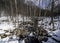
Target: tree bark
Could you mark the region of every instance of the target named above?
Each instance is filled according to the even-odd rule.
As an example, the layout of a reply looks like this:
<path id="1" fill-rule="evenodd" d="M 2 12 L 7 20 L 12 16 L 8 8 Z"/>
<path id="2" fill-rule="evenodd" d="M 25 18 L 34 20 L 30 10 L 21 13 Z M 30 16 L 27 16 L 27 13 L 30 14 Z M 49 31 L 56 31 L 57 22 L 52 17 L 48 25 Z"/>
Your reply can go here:
<path id="1" fill-rule="evenodd" d="M 53 16 L 54 4 L 54 0 L 52 0 L 52 1 L 51 5 L 52 3 L 51 8 L 51 22 L 53 27 L 52 30 L 54 30 L 54 25 Z"/>

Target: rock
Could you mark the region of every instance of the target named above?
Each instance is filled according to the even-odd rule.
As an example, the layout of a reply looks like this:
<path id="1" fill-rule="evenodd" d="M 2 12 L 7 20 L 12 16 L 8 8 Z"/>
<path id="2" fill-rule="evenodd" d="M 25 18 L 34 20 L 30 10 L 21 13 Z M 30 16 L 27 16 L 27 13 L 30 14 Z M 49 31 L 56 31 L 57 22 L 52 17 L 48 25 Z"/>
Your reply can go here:
<path id="1" fill-rule="evenodd" d="M 27 37 L 27 39 L 25 39 L 25 43 L 39 43 L 39 42 L 38 38 L 32 37 Z"/>

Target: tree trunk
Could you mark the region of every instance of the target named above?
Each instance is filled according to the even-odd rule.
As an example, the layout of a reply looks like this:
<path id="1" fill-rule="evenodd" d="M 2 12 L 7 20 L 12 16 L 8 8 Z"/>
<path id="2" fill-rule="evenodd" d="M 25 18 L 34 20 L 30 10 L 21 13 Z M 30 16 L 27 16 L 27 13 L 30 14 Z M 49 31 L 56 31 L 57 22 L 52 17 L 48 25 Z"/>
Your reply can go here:
<path id="1" fill-rule="evenodd" d="M 33 19 L 35 31 L 37 29 L 38 25 L 38 18 L 35 18 Z"/>
<path id="2" fill-rule="evenodd" d="M 51 22 L 53 27 L 52 30 L 54 30 L 54 25 L 53 16 L 54 4 L 54 0 L 52 0 L 51 11 Z"/>

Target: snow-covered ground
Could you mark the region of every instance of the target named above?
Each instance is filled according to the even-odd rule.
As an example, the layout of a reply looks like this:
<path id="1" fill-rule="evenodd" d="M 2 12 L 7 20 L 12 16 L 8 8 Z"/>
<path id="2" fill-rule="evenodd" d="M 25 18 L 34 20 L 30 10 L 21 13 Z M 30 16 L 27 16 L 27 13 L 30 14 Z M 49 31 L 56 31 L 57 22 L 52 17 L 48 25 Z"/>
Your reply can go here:
<path id="1" fill-rule="evenodd" d="M 38 22 L 39 26 L 43 26 L 43 28 L 45 28 L 48 32 L 51 36 L 52 35 L 53 38 L 59 41 L 60 41 L 60 20 L 59 22 L 60 18 L 60 16 L 58 21 L 58 18 L 54 18 L 54 25 L 56 30 L 55 31 L 51 31 L 48 29 L 52 29 L 52 23 L 50 26 L 49 24 L 51 20 L 51 18 L 49 17 L 44 17 L 43 20 L 42 20 Z M 9 15 L 8 17 L 6 16 L 1 16 L 0 19 L 0 34 L 4 34 L 6 32 L 3 30 L 13 30 L 17 27 L 18 27 L 18 23 L 17 23 L 19 19 L 19 23 L 21 21 L 23 21 L 23 17 L 19 15 L 16 20 L 16 27 L 15 26 L 14 22 L 12 22 L 15 21 L 15 18 L 13 18 L 13 21 L 11 19 Z M 9 37 L 8 37 L 1 39 L 0 37 L 0 43 L 9 43 L 7 42 L 12 43 L 18 43 L 18 40 L 7 41 L 9 40 Z M 47 42 L 42 42 L 45 43 L 58 43 L 56 41 L 49 37 Z M 31 21 L 31 19 L 29 18 L 24 17 L 24 21 L 26 22 L 27 21 Z M 21 43 L 26 43 L 23 41 L 25 40 L 21 41 Z M 11 34 L 9 32 L 5 34 Z M 16 36 L 13 36 L 13 38 L 16 38 Z M 31 33 L 30 35 L 32 35 Z"/>
<path id="2" fill-rule="evenodd" d="M 59 41 L 60 41 L 60 30 L 59 29 L 55 31 L 52 32 L 56 34 L 52 36 L 54 38 Z"/>
<path id="3" fill-rule="evenodd" d="M 57 43 L 57 42 L 50 38 L 49 37 L 47 42 L 41 41 L 44 43 Z"/>
<path id="4" fill-rule="evenodd" d="M 44 17 L 44 19 L 38 22 L 39 26 L 43 26 L 43 28 L 48 29 L 52 29 L 53 27 L 51 21 L 51 17 Z M 58 18 L 53 18 L 54 22 L 54 27 L 55 29 L 59 29 L 60 28 L 59 24 L 60 26 L 60 20 L 59 22 Z"/>
<path id="5" fill-rule="evenodd" d="M 57 41 L 55 41 L 55 40 L 49 37 L 47 42 L 42 41 L 43 43 L 58 43 L 57 41 L 60 41 L 60 30 L 53 31 L 53 32 L 55 35 L 52 35 L 53 38 L 55 38 Z M 15 35 L 11 37 L 13 37 L 13 39 L 9 39 L 9 37 L 7 37 L 3 39 L 0 39 L 0 43 L 19 43 L 19 41 L 17 39 L 15 39 L 16 37 Z M 25 43 L 25 41 L 24 40 L 20 40 L 20 43 Z M 57 35 L 55 36 L 55 35 Z M 57 36 L 57 37 L 56 37 Z"/>
<path id="6" fill-rule="evenodd" d="M 10 37 L 5 37 L 7 38 L 0 39 L 0 43 L 18 43 L 18 40 L 10 39 L 8 38 Z"/>
<path id="7" fill-rule="evenodd" d="M 6 31 L 0 30 L 0 34 L 4 34 L 5 32 Z"/>

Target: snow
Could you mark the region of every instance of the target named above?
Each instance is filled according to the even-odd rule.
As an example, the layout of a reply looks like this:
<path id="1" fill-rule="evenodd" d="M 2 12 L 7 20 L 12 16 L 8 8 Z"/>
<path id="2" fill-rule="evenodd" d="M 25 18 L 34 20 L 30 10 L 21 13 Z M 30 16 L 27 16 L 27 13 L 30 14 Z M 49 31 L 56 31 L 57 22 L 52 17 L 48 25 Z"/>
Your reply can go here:
<path id="1" fill-rule="evenodd" d="M 13 39 L 16 39 L 17 38 L 16 35 L 13 35 Z"/>
<path id="2" fill-rule="evenodd" d="M 8 32 L 4 34 L 9 35 L 11 34 Z"/>
<path id="3" fill-rule="evenodd" d="M 47 42 L 42 42 L 45 43 L 58 43 L 55 41 L 56 40 L 59 41 L 60 41 L 60 30 L 58 29 L 54 31 L 51 31 L 47 30 L 50 36 L 51 34 L 52 38 L 56 39 L 55 40 L 52 39 L 50 37 Z"/>
<path id="4" fill-rule="evenodd" d="M 59 22 L 60 23 L 58 20 L 59 19 L 54 19 L 55 22 L 54 23 L 55 29 L 57 29 L 56 31 L 51 31 L 48 29 L 52 29 L 52 23 L 50 26 L 49 24 L 51 20 L 51 18 L 49 17 L 45 17 L 44 16 L 43 21 L 41 21 L 43 20 L 39 21 L 39 25 L 42 26 L 43 26 L 43 29 L 44 27 L 46 31 L 47 30 L 50 35 L 57 40 L 60 41 L 60 32 L 58 25 L 59 23 L 59 27 L 60 26 Z M 5 33 L 5 34 L 9 35 L 10 33 L 8 31 L 6 34 L 5 31 L 3 30 L 14 30 L 16 28 L 13 22 L 14 20 L 15 22 L 15 18 L 14 17 L 12 22 L 10 18 L 8 15 L 8 19 L 6 16 L 2 16 L 1 18 L 0 16 L 0 34 L 4 34 Z M 10 41 L 9 42 L 10 38 L 11 37 L 5 37 L 7 38 L 0 39 L 0 43 L 4 43 L 2 42 L 6 43 L 4 42 L 9 43 L 7 42 L 12 43 L 18 43 L 18 40 L 15 38 L 18 38 L 14 35 L 12 36 L 10 36 L 14 38 Z M 47 42 L 42 42 L 45 43 L 58 43 L 56 41 L 51 38 L 50 39 L 49 37 Z M 16 21 L 18 22 L 19 19 L 19 23 L 21 21 L 23 21 L 23 17 L 19 15 L 19 18 L 17 15 L 16 19 L 18 19 Z M 27 21 L 31 21 L 31 19 L 27 17 L 27 20 L 26 17 L 24 17 L 24 21 L 26 22 Z M 19 41 L 22 43 L 25 43 L 25 41 L 23 40 Z M 29 36 L 33 36 L 33 32 L 32 34 L 31 32 Z M 18 24 L 17 22 L 16 25 L 18 28 Z M 7 20 L 9 21 L 4 21 Z M 45 25 L 40 25 L 43 24 Z M 57 20 L 57 21 L 56 22 L 56 20 Z M 2 21 L 3 21 L 3 22 L 2 23 Z M 17 40 L 14 40 L 15 39 Z M 58 28 L 57 28 L 57 27 L 58 27 Z"/>
<path id="5" fill-rule="evenodd" d="M 0 34 L 4 34 L 5 32 L 6 31 L 0 30 Z"/>
<path id="6" fill-rule="evenodd" d="M 2 39 L 0 39 L 0 43 L 18 43 L 18 40 L 14 39 L 16 40 L 12 39 L 10 39 L 10 36 Z M 16 36 L 11 36 L 14 37 Z"/>
<path id="7" fill-rule="evenodd" d="M 14 40 L 16 41 L 11 41 L 8 43 L 18 43 L 18 40 Z"/>
<path id="8" fill-rule="evenodd" d="M 16 39 L 10 39 L 10 37 L 5 37 L 7 38 L 0 39 L 0 43 L 19 43 L 19 41 Z M 21 40 L 20 39 L 20 43 L 25 43 L 25 40 Z M 14 37 L 16 36 L 11 36 Z"/>
<path id="9" fill-rule="evenodd" d="M 52 29 L 53 27 L 51 21 L 51 17 L 44 17 L 44 19 L 38 22 L 39 25 L 37 26 L 43 26 L 43 28 L 48 29 Z M 53 18 L 54 22 L 54 24 L 55 28 L 53 29 L 59 29 L 58 23 L 60 26 L 59 22 L 60 23 L 58 19 L 59 18 Z M 50 25 L 48 24 L 51 23 Z"/>
<path id="10" fill-rule="evenodd" d="M 15 18 L 14 17 L 12 22 L 9 16 L 8 17 L 8 18 L 5 16 L 1 17 L 0 18 L 0 34 L 4 34 L 9 35 L 11 33 L 7 32 L 6 34 L 4 30 L 14 30 L 16 28 L 13 22 L 14 20 L 15 22 Z M 1 39 L 0 37 L 0 43 L 19 43 L 16 36 L 14 35 L 13 36 L 6 36 L 8 37 Z M 18 19 L 20 21 L 23 21 L 21 17 L 21 16 L 17 18 L 17 21 L 18 23 Z M 22 43 L 25 43 L 24 40 L 19 41 Z M 18 24 L 16 22 L 16 26 L 18 26 Z M 10 37 L 14 38 L 12 39 L 10 39 Z M 25 20 L 26 22 L 26 18 L 25 16 Z M 9 21 L 6 21 L 7 20 Z M 3 22 L 2 23 L 2 21 L 3 21 Z"/>
<path id="11" fill-rule="evenodd" d="M 8 17 L 6 16 L 1 16 L 0 19 L 0 29 L 5 30 L 14 29 L 15 28 L 9 16 Z"/>
<path id="12" fill-rule="evenodd" d="M 59 41 L 60 41 L 60 30 L 59 29 L 53 32 L 53 34 L 54 32 L 56 36 L 51 36 L 54 38 Z"/>
<path id="13" fill-rule="evenodd" d="M 6 21 L 5 23 L 1 23 L 0 25 L 0 29 L 5 30 L 14 29 L 14 25 L 12 23 L 8 24 Z"/>
<path id="14" fill-rule="evenodd" d="M 20 43 L 25 43 L 25 40 L 21 40 Z"/>
<path id="15" fill-rule="evenodd" d="M 47 42 L 41 41 L 44 43 L 57 43 L 57 42 L 50 38 L 49 37 Z"/>
<path id="16" fill-rule="evenodd" d="M 4 41 L 8 41 L 9 39 L 9 37 L 7 37 L 0 40 Z"/>
<path id="17" fill-rule="evenodd" d="M 7 17 L 3 16 L 4 17 L 0 17 L 0 21 L 3 20 L 7 20 Z"/>
<path id="18" fill-rule="evenodd" d="M 34 36 L 32 32 L 28 35 L 30 36 Z"/>

